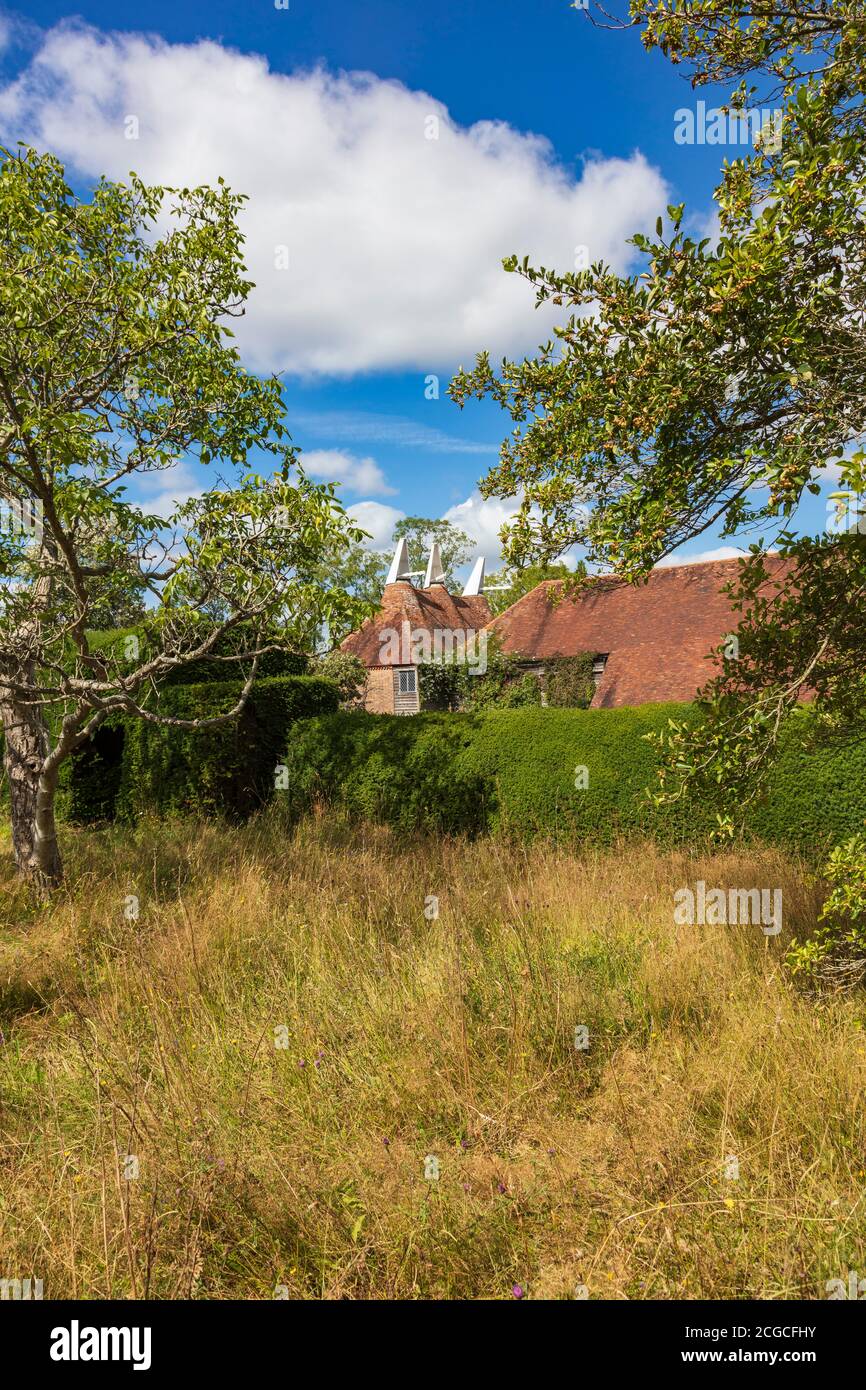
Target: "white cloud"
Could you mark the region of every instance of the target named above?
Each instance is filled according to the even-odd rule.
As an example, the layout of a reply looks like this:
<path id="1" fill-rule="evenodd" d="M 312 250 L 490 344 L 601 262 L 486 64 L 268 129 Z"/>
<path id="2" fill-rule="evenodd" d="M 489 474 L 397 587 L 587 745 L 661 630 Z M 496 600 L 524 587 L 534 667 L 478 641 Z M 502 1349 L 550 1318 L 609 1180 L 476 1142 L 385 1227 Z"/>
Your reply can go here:
<path id="1" fill-rule="evenodd" d="M 265 58 L 240 54 L 209 41 L 177 46 L 143 35 L 106 35 L 77 23 L 52 28 L 20 77 L 0 92 L 0 129 L 7 140 L 23 138 L 54 152 L 81 174 L 124 178 L 132 166 L 145 180 L 183 186 L 224 177 L 232 188 L 251 196 L 242 217 L 248 268 L 257 285 L 238 329 L 238 342 L 251 368 L 315 374 L 412 367 L 427 374 L 489 347 L 494 355 L 526 351 L 547 337 L 552 319 L 533 310 L 534 294 L 522 280 L 501 270 L 501 258 L 513 252 L 564 270 L 573 269 L 577 246 L 621 269 L 627 261 L 626 236 L 650 226 L 669 198 L 662 177 L 637 153 L 628 159 L 590 159 L 578 180 L 557 162 L 548 141 L 493 120 L 460 127 L 435 97 L 368 73 L 270 72 Z M 125 138 L 129 115 L 138 118 L 138 139 Z M 283 247 L 288 249 L 288 269 L 276 268 Z M 432 118 L 438 122 L 438 139 L 428 139 Z"/>
<path id="2" fill-rule="evenodd" d="M 506 501 L 499 499 L 482 499 L 478 493 L 473 493 L 469 498 L 445 511 L 443 519 L 450 522 L 470 536 L 475 543 L 475 555 L 484 555 L 487 570 L 499 568 L 501 561 L 501 544 L 499 533 L 503 525 L 516 515 L 517 505 L 514 499 Z"/>
<path id="3" fill-rule="evenodd" d="M 383 443 L 408 448 L 420 448 L 439 453 L 497 454 L 499 445 L 464 439 L 432 426 L 427 426 L 407 417 L 364 411 L 327 411 L 311 413 L 291 409 L 292 430 L 318 438 L 323 437 L 349 442 Z"/>
<path id="4" fill-rule="evenodd" d="M 488 571 L 498 568 L 501 562 L 501 544 L 498 533 L 503 524 L 515 514 L 516 505 L 513 499 L 507 502 L 495 499 L 484 501 L 476 491 L 464 501 L 448 509 L 442 518 L 467 534 L 473 542 L 472 561 L 464 567 L 467 572 L 478 555 L 484 555 Z M 406 514 L 396 508 L 370 500 L 357 503 L 346 508 L 358 524 L 371 533 L 373 539 L 367 543 L 370 549 L 386 549 L 390 548 L 394 525 Z"/>
<path id="5" fill-rule="evenodd" d="M 300 463 L 305 472 L 314 478 L 341 483 L 349 491 L 371 493 L 381 495 L 393 495 L 396 490 L 388 485 L 378 464 L 370 457 L 361 458 L 342 450 L 314 450 L 301 452 Z"/>
<path id="6" fill-rule="evenodd" d="M 381 550 L 390 548 L 394 528 L 397 522 L 405 516 L 404 512 L 389 505 L 372 501 L 362 501 L 346 508 L 347 512 L 361 528 L 370 533 L 371 539 L 365 543 L 367 548 L 373 550 Z"/>
<path id="7" fill-rule="evenodd" d="M 749 551 L 728 545 L 723 545 L 716 548 L 698 552 L 688 553 L 678 551 L 660 561 L 655 568 L 679 566 L 745 557 Z"/>
<path id="8" fill-rule="evenodd" d="M 446 511 L 443 518 L 469 535 L 475 543 L 474 556 L 483 555 L 488 573 L 502 567 L 502 546 L 500 535 L 501 528 L 516 515 L 519 503 L 518 499 L 482 499 L 479 493 L 475 492 L 469 498 Z M 575 546 L 555 559 L 555 563 L 562 564 L 574 569 L 580 554 Z M 537 518 L 541 515 L 534 505 L 531 514 Z"/>
<path id="9" fill-rule="evenodd" d="M 30 51 L 41 41 L 42 30 L 35 22 L 21 14 L 0 10 L 0 54 L 15 49 Z"/>

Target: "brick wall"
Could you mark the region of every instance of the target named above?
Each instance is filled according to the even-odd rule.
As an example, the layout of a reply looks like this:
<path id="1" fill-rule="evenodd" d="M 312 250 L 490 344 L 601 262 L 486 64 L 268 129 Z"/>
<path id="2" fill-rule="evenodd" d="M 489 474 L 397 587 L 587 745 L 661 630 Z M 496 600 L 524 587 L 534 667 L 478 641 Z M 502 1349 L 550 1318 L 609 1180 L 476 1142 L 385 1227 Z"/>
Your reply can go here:
<path id="1" fill-rule="evenodd" d="M 393 670 L 389 668 L 369 668 L 367 674 L 367 681 L 364 700 L 364 708 L 371 713 L 394 714 Z"/>

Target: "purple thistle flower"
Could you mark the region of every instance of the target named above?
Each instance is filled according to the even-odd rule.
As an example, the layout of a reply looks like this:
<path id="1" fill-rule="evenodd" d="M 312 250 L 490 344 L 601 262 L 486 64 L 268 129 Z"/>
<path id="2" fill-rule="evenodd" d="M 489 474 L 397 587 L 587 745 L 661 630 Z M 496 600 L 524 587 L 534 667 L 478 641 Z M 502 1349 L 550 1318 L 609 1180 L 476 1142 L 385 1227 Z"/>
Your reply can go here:
<path id="1" fill-rule="evenodd" d="M 524 1288 L 519 1284 L 514 1284 L 512 1287 L 512 1293 L 514 1298 L 518 1300 L 524 1298 Z"/>

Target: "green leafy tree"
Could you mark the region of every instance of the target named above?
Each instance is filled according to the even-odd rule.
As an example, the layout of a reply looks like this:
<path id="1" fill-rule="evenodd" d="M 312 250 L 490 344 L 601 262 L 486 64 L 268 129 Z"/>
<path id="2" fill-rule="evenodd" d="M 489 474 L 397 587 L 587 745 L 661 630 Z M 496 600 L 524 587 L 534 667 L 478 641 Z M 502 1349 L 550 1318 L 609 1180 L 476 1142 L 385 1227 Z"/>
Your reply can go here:
<path id="1" fill-rule="evenodd" d="M 61 764 L 114 712 L 187 728 L 228 721 L 243 709 L 264 652 L 302 640 L 312 622 L 343 622 L 354 605 L 343 593 L 322 591 L 307 578 L 322 554 L 358 540 L 329 487 L 316 486 L 296 472 L 277 380 L 261 380 L 243 370 L 227 321 L 241 313 L 250 284 L 244 277 L 237 214 L 241 199 L 225 187 L 176 190 L 145 186 L 134 174 L 127 186 L 101 181 L 87 202 L 73 196 L 57 159 L 26 150 L 2 155 L 0 166 L 0 487 L 7 523 L 0 534 L 0 695 L 15 858 L 20 871 L 49 886 L 62 876 L 53 809 Z M 160 713 L 159 684 L 180 665 L 214 655 L 238 676 L 239 695 L 232 707 L 208 720 L 177 720 Z M 188 457 L 237 471 L 233 485 L 217 480 L 209 492 L 179 508 L 170 528 L 126 499 L 128 484 Z M 88 634 L 103 617 L 107 596 L 121 607 L 144 595 L 150 600 L 142 637 L 97 650 Z M 273 460 L 274 472 L 265 477 L 248 470 L 250 454 Z"/>
<path id="2" fill-rule="evenodd" d="M 353 540 L 347 545 L 341 536 L 316 563 L 307 578 L 325 593 L 344 594 L 355 600 L 352 608 L 345 611 L 342 621 L 334 621 L 329 626 L 327 637 L 329 645 L 333 647 L 358 626 L 359 621 L 374 614 L 379 606 L 387 572 L 389 559 L 386 554 L 368 549 L 362 540 Z M 320 644 L 322 633 L 310 630 L 307 642 L 307 651 L 314 652 Z M 363 537 L 366 533 L 356 532 Z"/>
<path id="3" fill-rule="evenodd" d="M 866 835 L 857 834 L 834 848 L 824 871 L 830 890 L 821 913 L 818 928 L 807 941 L 793 941 L 787 960 L 793 973 L 811 984 L 828 983 L 835 987 L 860 984 L 866 975 Z"/>
<path id="4" fill-rule="evenodd" d="M 431 546 L 434 542 L 439 544 L 443 570 L 449 588 L 454 582 L 454 572 L 470 558 L 473 552 L 473 543 L 470 537 L 450 522 L 414 516 L 401 518 L 394 528 L 393 545 L 406 538 L 411 571 L 426 571 Z"/>
<path id="5" fill-rule="evenodd" d="M 143 588 L 133 588 L 124 574 L 118 576 L 108 575 L 100 585 L 94 580 L 94 594 L 89 619 L 90 626 L 96 630 L 107 630 L 132 627 L 146 621 L 147 610 L 143 595 Z"/>
<path id="6" fill-rule="evenodd" d="M 725 164 L 716 194 L 718 240 L 687 235 L 683 205 L 671 206 L 651 237 L 633 237 L 644 264 L 636 275 L 619 276 L 602 263 L 565 275 L 510 256 L 504 265 L 534 286 L 537 302 L 562 307 L 563 321 L 535 358 L 493 368 L 486 353 L 451 385 L 455 400 L 491 396 L 510 414 L 516 426 L 481 489 L 482 495 L 521 498 L 504 550 L 509 563 L 553 559 L 574 543 L 585 544 L 589 558 L 635 582 L 680 544 L 718 526 L 726 536 L 776 532 L 775 544 L 790 561 L 785 586 L 768 592 L 760 543 L 732 596 L 743 612 L 753 603 L 736 655 L 706 692 L 708 719 L 695 734 L 675 725 L 665 741 L 669 763 L 662 794 L 678 795 L 687 782 L 727 786 L 733 805 L 756 793 L 790 715 L 807 695 L 822 733 L 862 736 L 864 725 L 866 542 L 863 508 L 866 420 L 866 154 L 864 115 L 866 28 L 860 0 L 632 0 L 629 23 L 642 26 L 644 43 L 691 70 L 693 86 L 736 81 L 730 111 L 747 113 L 762 104 L 783 112 L 743 155 Z M 849 518 L 834 534 L 796 539 L 793 521 L 805 494 L 820 492 L 820 474 L 837 478 L 837 499 Z"/>

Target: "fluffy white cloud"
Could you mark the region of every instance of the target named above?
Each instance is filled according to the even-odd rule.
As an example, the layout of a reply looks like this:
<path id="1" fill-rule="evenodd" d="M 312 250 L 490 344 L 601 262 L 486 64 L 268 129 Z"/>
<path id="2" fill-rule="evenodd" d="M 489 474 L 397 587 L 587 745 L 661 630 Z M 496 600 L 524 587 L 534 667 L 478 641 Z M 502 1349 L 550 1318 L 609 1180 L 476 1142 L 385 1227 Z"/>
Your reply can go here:
<path id="1" fill-rule="evenodd" d="M 518 502 L 514 499 L 482 499 L 479 493 L 475 492 L 470 497 L 446 511 L 443 518 L 465 532 L 475 543 L 475 556 L 484 555 L 488 573 L 500 568 L 502 564 L 501 528 L 516 515 Z M 575 568 L 579 552 L 573 548 L 557 558 L 556 562 Z M 539 516 L 538 510 L 533 506 L 533 516 Z"/>
<path id="2" fill-rule="evenodd" d="M 484 555 L 488 571 L 497 568 L 501 562 L 501 544 L 499 533 L 503 525 L 516 514 L 515 500 L 482 499 L 477 492 L 470 497 L 446 511 L 443 518 L 469 535 L 475 543 L 475 556 Z"/>
<path id="3" fill-rule="evenodd" d="M 627 259 L 626 236 L 650 225 L 668 199 L 663 179 L 642 157 L 589 160 L 578 180 L 557 162 L 548 141 L 492 120 L 462 128 L 435 97 L 368 73 L 272 72 L 264 58 L 231 51 L 211 41 L 175 46 L 150 36 L 104 33 L 66 22 L 49 31 L 26 69 L 0 92 L 0 130 L 7 140 L 25 139 L 53 151 L 82 174 L 123 178 L 132 166 L 147 181 L 182 185 L 224 179 L 251 198 L 242 217 L 248 268 L 257 285 L 237 337 L 252 369 L 317 374 L 412 366 L 427 374 L 488 346 L 495 354 L 521 352 L 547 337 L 551 320 L 533 310 L 534 295 L 522 280 L 502 273 L 501 258 L 513 252 L 565 270 L 573 267 L 578 246 L 621 269 Z"/>
<path id="4" fill-rule="evenodd" d="M 346 511 L 362 529 L 370 533 L 371 539 L 365 543 L 369 550 L 388 550 L 391 544 L 394 527 L 406 514 L 402 511 L 389 505 L 371 501 L 363 501 L 347 507 Z"/>
<path id="5" fill-rule="evenodd" d="M 372 457 L 359 457 L 342 450 L 305 450 L 300 457 L 301 465 L 306 473 L 315 478 L 339 483 L 349 491 L 371 493 L 375 495 L 393 495 L 396 490 L 388 485 L 379 466 Z"/>
<path id="6" fill-rule="evenodd" d="M 488 571 L 500 566 L 501 546 L 498 533 L 504 522 L 515 514 L 515 503 L 496 500 L 485 501 L 475 493 L 464 501 L 448 509 L 442 518 L 465 532 L 474 542 L 472 561 L 464 568 L 467 574 L 478 555 L 484 555 Z M 406 514 L 397 508 L 370 500 L 353 504 L 346 509 L 360 526 L 371 533 L 372 538 L 367 544 L 370 549 L 390 549 L 394 525 Z"/>

